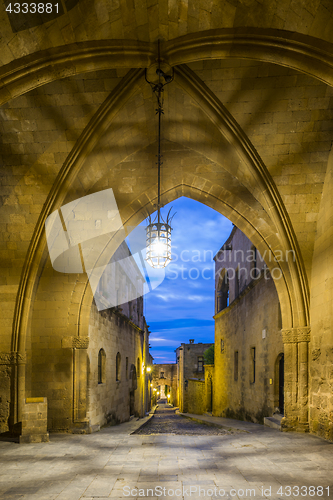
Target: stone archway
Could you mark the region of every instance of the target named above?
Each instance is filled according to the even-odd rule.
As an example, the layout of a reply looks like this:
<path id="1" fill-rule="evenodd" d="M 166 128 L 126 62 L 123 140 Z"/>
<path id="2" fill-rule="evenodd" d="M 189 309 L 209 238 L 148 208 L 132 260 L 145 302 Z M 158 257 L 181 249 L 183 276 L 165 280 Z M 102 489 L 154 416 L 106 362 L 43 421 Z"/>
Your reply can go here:
<path id="1" fill-rule="evenodd" d="M 166 43 L 163 50 L 172 64 L 180 65 L 175 70 L 177 87 L 174 96 L 184 92 L 187 107 L 196 103 L 202 124 L 219 139 L 210 148 L 200 145 L 190 145 L 183 136 L 182 143 L 193 153 L 200 155 L 215 168 L 215 178 L 223 178 L 228 187 L 213 183 L 210 177 L 202 173 L 194 175 L 185 169 L 180 174 L 174 170 L 168 178 L 163 195 L 164 202 L 185 194 L 213 207 L 234 221 L 264 253 L 265 249 L 274 256 L 279 251 L 292 251 L 296 257 L 294 262 L 279 262 L 283 278 L 277 285 L 283 316 L 284 337 L 287 344 L 300 343 L 302 364 L 307 366 L 307 343 L 309 339 L 309 294 L 306 276 L 296 237 L 287 212 L 275 184 L 265 165 L 246 135 L 218 100 L 184 63 L 211 57 L 224 57 L 223 52 L 235 47 L 232 57 L 251 57 L 263 61 L 269 52 L 272 61 L 305 71 L 297 59 L 297 51 L 302 47 L 304 57 L 316 62 L 312 75 L 329 83 L 330 57 L 318 57 L 324 50 L 324 45 L 317 46 L 311 37 L 298 37 L 296 42 L 284 33 L 290 44 L 284 44 L 290 59 L 281 61 L 280 52 L 269 51 L 283 34 L 251 30 L 231 32 L 224 31 L 201 35 L 206 40 L 213 56 L 203 50 L 200 54 L 199 45 L 189 37 Z M 143 69 L 130 70 L 120 85 L 98 111 L 83 132 L 68 157 L 47 199 L 33 235 L 21 279 L 16 305 L 12 350 L 23 358 L 17 363 L 16 390 L 17 408 L 15 420 L 19 420 L 20 411 L 19 406 L 25 389 L 24 374 L 24 357 L 37 286 L 46 262 L 44 228 L 45 218 L 66 200 L 92 192 L 106 177 L 106 172 L 114 169 L 142 150 L 142 145 L 133 145 L 113 162 L 104 160 L 102 168 L 97 168 L 98 158 L 93 157 L 118 115 L 123 111 L 134 96 L 142 97 Z M 19 61 L 12 67 L 3 68 L 3 74 L 8 80 L 4 99 L 10 98 L 53 79 L 58 79 L 64 53 L 62 48 L 54 51 L 54 68 L 47 63 L 48 52 Z M 153 213 L 157 186 L 149 179 L 144 187 L 137 190 L 119 205 L 125 225 L 136 226 L 142 219 L 142 209 Z M 71 278 L 71 293 L 75 289 L 75 299 L 68 317 L 72 337 L 85 337 L 83 317 L 89 313 L 91 302 L 85 277 Z M 123 58 L 117 53 L 112 63 L 106 61 L 111 49 L 106 43 L 96 59 L 96 68 L 102 68 L 109 64 L 136 64 L 141 68 L 151 64 L 154 54 L 151 44 L 135 44 L 136 63 L 132 63 L 131 47 L 127 50 L 122 44 Z M 89 43 L 77 49 L 72 47 L 71 60 L 77 60 L 77 66 L 73 63 L 72 73 L 89 71 L 89 63 L 96 52 Z M 289 395 L 294 399 L 296 382 L 293 368 L 297 356 L 294 346 L 287 347 L 286 362 L 288 377 L 292 380 Z M 306 393 L 307 383 L 305 375 L 301 380 L 302 406 L 307 407 Z M 243 41 L 250 37 L 252 41 L 247 52 L 242 52 Z M 143 146 L 149 147 L 153 142 L 149 129 Z M 230 152 L 230 162 L 221 158 L 221 150 Z M 166 142 L 171 143 L 176 133 L 170 129 Z M 96 175 L 93 179 L 87 174 L 89 165 Z M 31 75 L 23 67 L 28 61 Z M 24 78 L 28 85 L 19 87 Z M 265 48 L 265 53 L 258 51 L 259 46 Z M 307 421 L 306 409 L 302 420 Z M 36 83 L 36 75 L 43 77 Z M 233 184 L 234 190 L 228 188 Z"/>

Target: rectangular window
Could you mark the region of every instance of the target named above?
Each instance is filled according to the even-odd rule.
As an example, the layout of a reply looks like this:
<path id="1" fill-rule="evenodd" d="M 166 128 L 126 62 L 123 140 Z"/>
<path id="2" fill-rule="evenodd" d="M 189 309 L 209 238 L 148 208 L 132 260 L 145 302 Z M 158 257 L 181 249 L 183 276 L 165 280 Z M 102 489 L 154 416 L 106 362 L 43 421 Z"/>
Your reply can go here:
<path id="1" fill-rule="evenodd" d="M 126 357 L 126 380 L 128 380 L 128 357 Z"/>
<path id="2" fill-rule="evenodd" d="M 254 347 L 253 346 L 250 350 L 250 383 L 255 383 L 255 379 L 256 363 L 256 348 Z"/>
<path id="3" fill-rule="evenodd" d="M 237 381 L 238 379 L 238 351 L 235 351 L 234 356 L 234 380 Z"/>
<path id="4" fill-rule="evenodd" d="M 199 356 L 198 359 L 197 367 L 197 371 L 202 373 L 203 371 L 204 358 L 203 356 Z"/>
<path id="5" fill-rule="evenodd" d="M 235 297 L 236 299 L 239 295 L 240 285 L 240 273 L 239 268 L 236 269 L 235 278 Z"/>
<path id="6" fill-rule="evenodd" d="M 252 279 L 254 279 L 256 278 L 258 274 L 257 263 L 257 250 L 255 246 L 253 246 L 252 249 L 253 254 L 252 269 L 250 274 Z"/>

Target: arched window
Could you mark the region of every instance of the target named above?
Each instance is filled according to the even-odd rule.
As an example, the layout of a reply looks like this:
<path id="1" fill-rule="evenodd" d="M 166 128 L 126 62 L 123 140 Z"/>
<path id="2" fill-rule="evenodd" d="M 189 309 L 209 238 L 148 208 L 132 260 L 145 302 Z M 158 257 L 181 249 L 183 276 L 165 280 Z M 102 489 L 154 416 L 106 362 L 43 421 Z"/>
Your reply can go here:
<path id="1" fill-rule="evenodd" d="M 98 357 L 98 384 L 100 384 L 105 383 L 105 379 L 106 379 L 105 373 L 106 355 L 104 350 L 103 348 L 99 350 Z"/>
<path id="2" fill-rule="evenodd" d="M 217 292 L 217 311 L 215 312 L 219 312 L 229 306 L 229 281 L 228 272 L 224 269 L 221 273 L 218 285 Z"/>
<path id="3" fill-rule="evenodd" d="M 120 372 L 121 360 L 121 356 L 119 352 L 118 352 L 116 356 L 116 381 L 119 381 L 120 379 Z"/>
<path id="4" fill-rule="evenodd" d="M 255 246 L 252 246 L 251 250 L 252 254 L 251 268 L 250 275 L 252 279 L 254 279 L 258 276 L 257 259 L 257 250 Z"/>
<path id="5" fill-rule="evenodd" d="M 235 293 L 234 298 L 237 298 L 239 296 L 240 286 L 240 274 L 239 267 L 237 267 L 235 275 L 234 286 L 235 287 L 234 289 Z"/>
<path id="6" fill-rule="evenodd" d="M 137 376 L 139 379 L 140 375 L 140 370 L 141 372 L 140 367 L 140 360 L 138 356 L 137 361 L 137 371 L 136 369 L 137 373 Z"/>

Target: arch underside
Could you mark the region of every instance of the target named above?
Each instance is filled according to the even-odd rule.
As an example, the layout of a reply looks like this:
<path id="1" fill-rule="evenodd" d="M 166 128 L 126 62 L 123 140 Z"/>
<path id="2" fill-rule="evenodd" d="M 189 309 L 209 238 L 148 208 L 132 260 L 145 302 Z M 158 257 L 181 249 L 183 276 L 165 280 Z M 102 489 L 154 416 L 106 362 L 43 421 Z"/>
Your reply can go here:
<path id="1" fill-rule="evenodd" d="M 163 143 L 165 153 L 162 183 L 162 200 L 164 204 L 181 196 L 187 196 L 208 205 L 227 217 L 248 236 L 262 254 L 271 256 L 268 267 L 280 267 L 283 277 L 276 282 L 285 328 L 307 324 L 309 320 L 307 279 L 302 258 L 289 216 L 273 179 L 253 144 L 237 122 L 214 94 L 186 64 L 207 59 L 245 58 L 279 64 L 308 74 L 311 66 L 311 76 L 331 85 L 332 66 L 331 45 L 303 35 L 295 38 L 291 33 L 274 30 L 216 30 L 194 37 L 190 35 L 161 45 L 162 57 L 175 67 L 175 81 L 166 89 Z M 131 68 L 90 120 L 67 157 L 49 193 L 33 235 L 21 278 L 17 300 L 12 346 L 13 350 L 24 351 L 37 284 L 43 273 L 50 265 L 47 259 L 44 225 L 47 216 L 62 205 L 87 194 L 109 188 L 113 188 L 124 226 L 136 226 L 144 219 L 143 213 L 151 213 L 155 210 L 157 194 L 156 173 L 154 167 L 156 150 L 155 105 L 149 88 L 145 82 L 143 69 L 153 63 L 156 57 L 156 45 L 148 43 L 130 43 L 122 40 L 121 46 L 115 42 L 88 42 L 31 55 L 2 68 L 0 95 L 2 103 L 54 80 L 86 72 L 113 67 Z M 85 275 L 72 280 L 73 286 L 61 300 L 70 304 L 70 297 L 75 296 L 75 305 L 71 305 L 70 322 L 77 333 L 84 330 L 93 297 Z M 295 260 L 275 262 L 273 257 L 290 251 L 294 252 Z M 72 295 L 79 285 L 80 291 Z"/>

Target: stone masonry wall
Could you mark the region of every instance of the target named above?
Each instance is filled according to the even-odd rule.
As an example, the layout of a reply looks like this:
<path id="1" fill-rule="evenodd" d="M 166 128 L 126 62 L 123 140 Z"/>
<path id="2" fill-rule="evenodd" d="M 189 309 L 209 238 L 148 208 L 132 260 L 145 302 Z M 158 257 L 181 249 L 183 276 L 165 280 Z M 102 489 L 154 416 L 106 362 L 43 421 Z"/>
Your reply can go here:
<path id="1" fill-rule="evenodd" d="M 136 367 L 137 379 L 137 388 L 134 392 L 134 415 L 143 417 L 143 403 L 144 375 L 141 370 L 143 362 L 142 335 L 122 317 L 114 314 L 109 310 L 98 312 L 95 306 L 91 310 L 89 333 L 90 341 L 88 350 L 89 364 L 89 417 L 91 426 L 122 422 L 130 419 L 130 392 L 132 388 L 132 381 L 130 377 L 132 364 Z M 98 383 L 98 354 L 101 348 L 105 353 L 105 383 Z M 116 380 L 116 358 L 118 351 L 121 356 L 119 380 Z M 138 364 L 140 368 L 139 373 L 137 369 Z"/>
<path id="2" fill-rule="evenodd" d="M 333 196 L 333 154 L 331 150 L 320 209 L 313 262 L 311 300 L 311 336 L 309 362 L 309 389 L 310 399 L 309 403 L 310 411 L 310 431 L 333 441 L 333 347 L 332 311 L 333 295 L 333 235 L 332 226 L 333 206 L 332 202 Z"/>
<path id="3" fill-rule="evenodd" d="M 279 303 L 273 280 L 261 278 L 253 288 L 250 287 L 226 309 L 216 315 L 215 348 L 215 366 L 213 412 L 215 416 L 223 416 L 263 423 L 263 418 L 273 414 L 277 399 L 276 368 L 276 362 L 279 354 L 283 352 L 283 345 L 281 335 L 279 331 Z M 253 346 L 256 350 L 256 364 L 255 383 L 251 382 L 250 377 L 251 365 L 250 350 Z M 234 366 L 235 360 L 235 351 L 238 351 L 238 380 L 235 380 Z"/>
<path id="4" fill-rule="evenodd" d="M 206 412 L 206 392 L 205 383 L 206 382 L 192 379 L 189 379 L 188 384 L 188 405 L 187 409 L 188 413 L 200 415 Z"/>
<path id="5" fill-rule="evenodd" d="M 192 343 L 186 344 L 182 343 L 180 347 L 176 349 L 177 362 L 179 366 L 178 373 L 178 394 L 180 411 L 184 412 L 188 412 L 188 406 L 190 398 L 189 394 L 188 385 L 190 379 L 205 380 L 204 372 L 204 368 L 202 365 L 202 371 L 198 371 L 198 356 L 202 357 L 204 353 L 212 344 L 210 343 L 200 343 L 196 344 Z"/>

